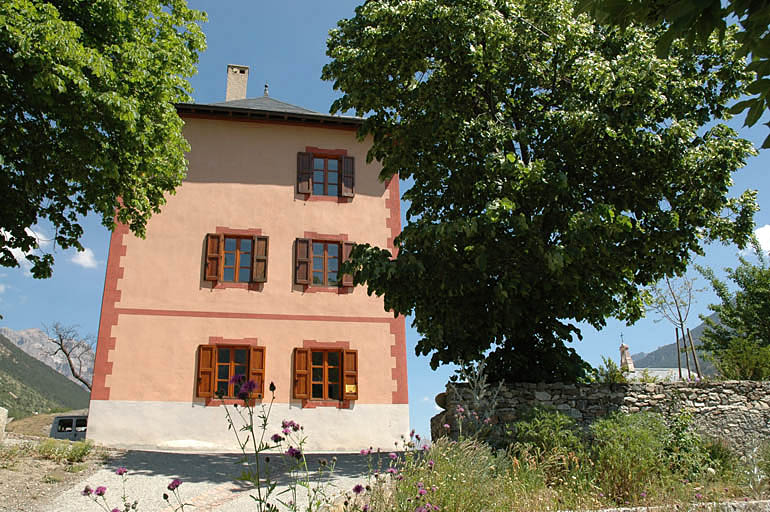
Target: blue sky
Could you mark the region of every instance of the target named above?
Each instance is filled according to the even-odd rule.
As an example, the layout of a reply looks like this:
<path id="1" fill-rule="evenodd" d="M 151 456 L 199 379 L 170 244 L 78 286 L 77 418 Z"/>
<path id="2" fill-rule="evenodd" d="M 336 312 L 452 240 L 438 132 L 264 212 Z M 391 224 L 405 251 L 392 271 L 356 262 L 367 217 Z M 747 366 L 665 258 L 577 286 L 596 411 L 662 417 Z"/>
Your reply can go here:
<path id="1" fill-rule="evenodd" d="M 328 60 L 325 54 L 327 32 L 339 19 L 352 16 L 357 2 L 346 0 L 319 2 L 315 0 L 297 0 L 290 2 L 255 2 L 251 0 L 229 0 L 225 2 L 190 1 L 192 7 L 208 11 L 209 21 L 204 27 L 209 49 L 201 55 L 198 75 L 192 79 L 195 102 L 215 102 L 224 100 L 227 63 L 250 66 L 248 97 L 261 96 L 265 82 L 269 83 L 271 97 L 321 112 L 327 112 L 336 95 L 330 83 L 320 81 L 321 68 Z M 88 217 L 84 223 L 85 234 L 82 240 L 88 251 L 78 254 L 51 247 L 45 240 L 52 232 L 51 226 L 38 226 L 43 249 L 53 251 L 56 259 L 53 279 L 33 280 L 26 267 L 11 269 L 0 267 L 0 325 L 16 329 L 34 328 L 57 321 L 67 324 L 78 324 L 82 334 L 96 334 L 98 323 L 109 241 L 109 234 L 96 217 Z M 602 355 L 617 359 L 621 333 L 633 353 L 652 350 L 661 345 L 673 342 L 673 326 L 647 318 L 630 327 L 611 320 L 601 333 L 585 327 L 583 341 L 575 344 L 577 351 L 593 365 L 600 364 Z M 433 397 L 442 390 L 451 371 L 446 367 L 434 372 L 430 369 L 427 358 L 413 355 L 418 334 L 408 327 L 407 338 L 411 421 L 414 429 L 427 434 L 429 417 L 436 413 Z M 736 174 L 733 196 L 748 188 L 758 189 L 760 206 L 765 206 L 754 219 L 766 244 L 770 246 L 770 183 L 766 172 L 770 159 L 765 151 L 749 162 L 748 166 Z M 737 264 L 737 248 L 715 245 L 707 248 L 707 256 L 697 261 L 717 269 Z M 707 291 L 698 295 L 690 326 L 698 325 L 697 314 L 705 312 L 708 304 L 715 301 L 713 293 Z M 741 135 L 760 145 L 766 133 L 766 127 L 760 125 L 750 130 L 742 128 Z M 743 120 L 741 115 L 731 123 L 739 129 Z"/>

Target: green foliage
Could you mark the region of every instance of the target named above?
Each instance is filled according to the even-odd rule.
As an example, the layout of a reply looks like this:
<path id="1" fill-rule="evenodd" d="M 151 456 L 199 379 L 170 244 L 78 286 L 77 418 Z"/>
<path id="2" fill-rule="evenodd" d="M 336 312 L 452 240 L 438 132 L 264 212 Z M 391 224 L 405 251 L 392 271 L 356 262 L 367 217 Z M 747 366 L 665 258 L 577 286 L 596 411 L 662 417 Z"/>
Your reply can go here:
<path id="1" fill-rule="evenodd" d="M 19 419 L 35 413 L 50 412 L 87 408 L 89 401 L 89 395 L 87 391 L 43 363 L 25 353 L 6 338 L 0 336 L 0 387 L 3 391 L 0 395 L 0 406 L 9 410 L 9 416 Z"/>
<path id="2" fill-rule="evenodd" d="M 518 444 L 531 446 L 543 452 L 572 453 L 583 454 L 584 448 L 583 437 L 579 427 L 574 419 L 556 410 L 538 407 L 527 411 L 513 426 L 513 441 Z"/>
<path id="3" fill-rule="evenodd" d="M 415 183 L 403 196 L 410 204 L 405 228 L 395 242 L 398 254 L 366 245 L 355 247 L 348 269 L 372 293 L 384 296 L 386 309 L 414 316 L 414 326 L 422 337 L 415 346 L 418 354 L 431 354 L 431 365 L 486 358 L 492 379 L 515 381 L 568 381 L 584 377 L 589 367 L 568 344 L 579 334 L 578 321 L 602 328 L 608 316 L 632 322 L 643 314 L 642 287 L 685 270 L 692 255 L 702 253 L 701 243 L 715 238 L 745 245 L 752 230 L 757 195 L 749 190 L 739 198 L 727 198 L 732 175 L 755 150 L 719 120 L 729 117 L 726 105 L 743 93 L 742 83 L 749 78 L 732 30 L 723 39 L 673 45 L 667 58 L 654 54 L 661 29 L 635 26 L 623 31 L 596 27 L 587 15 L 575 15 L 572 1 L 510 0 L 495 2 L 433 0 L 367 1 L 330 33 L 327 53 L 332 59 L 322 73 L 342 94 L 331 110 L 368 114 L 359 135 L 373 137 L 369 157 L 382 161 L 382 180 L 398 175 Z"/>
<path id="4" fill-rule="evenodd" d="M 671 470 L 676 474 L 683 475 L 692 479 L 705 469 L 705 464 L 707 460 L 702 439 L 693 429 L 693 415 L 687 410 L 681 410 L 669 418 L 665 449 Z"/>
<path id="5" fill-rule="evenodd" d="M 507 427 L 493 420 L 497 406 L 499 394 L 502 388 L 502 382 L 493 389 L 488 382 L 488 376 L 485 371 L 485 360 L 477 363 L 467 363 L 461 362 L 455 374 L 450 377 L 449 388 L 453 394 L 454 402 L 459 404 L 454 412 L 459 426 L 461 436 L 474 438 L 485 442 L 491 446 L 500 447 L 506 445 Z"/>
<path id="6" fill-rule="evenodd" d="M 602 365 L 592 370 L 588 375 L 586 381 L 590 382 L 594 382 L 602 384 L 612 384 L 627 383 L 628 379 L 626 374 L 612 359 L 602 356 Z"/>
<path id="7" fill-rule="evenodd" d="M 601 22 L 627 27 L 632 24 L 639 23 L 655 26 L 662 25 L 665 29 L 656 46 L 659 55 L 667 55 L 676 39 L 682 39 L 688 45 L 705 41 L 716 31 L 722 39 L 728 31 L 727 20 L 737 21 L 740 28 L 735 38 L 740 42 L 739 56 L 752 56 L 748 69 L 757 74 L 745 90 L 754 97 L 737 103 L 731 110 L 735 113 L 749 110 L 744 125 L 753 126 L 770 105 L 770 33 L 766 30 L 770 22 L 770 5 L 766 2 L 752 2 L 744 0 L 659 0 L 653 1 L 637 0 L 620 2 L 612 0 L 580 0 L 580 10 L 589 11 Z M 770 135 L 763 142 L 763 148 L 770 147 Z"/>
<path id="8" fill-rule="evenodd" d="M 58 463 L 68 462 L 69 463 L 76 463 L 83 462 L 93 449 L 93 444 L 89 441 L 81 441 L 73 442 L 64 440 L 46 439 L 37 446 L 37 453 L 41 458 L 52 460 Z"/>
<path id="9" fill-rule="evenodd" d="M 190 149 L 182 134 L 182 123 L 172 103 L 189 101 L 191 88 L 186 79 L 195 73 L 198 54 L 205 46 L 205 38 L 199 26 L 206 16 L 187 7 L 185 0 L 5 0 L 0 3 L 0 69 L 0 210 L 0 265 L 13 267 L 19 265 L 11 250 L 28 252 L 34 277 L 43 278 L 52 275 L 53 254 L 32 253 L 40 244 L 30 228 L 43 219 L 55 226 L 55 243 L 63 248 L 74 247 L 84 250 L 79 241 L 83 231 L 78 218 L 92 210 L 101 216 L 104 225 L 112 229 L 117 221 L 127 224 L 136 235 L 143 236 L 148 217 L 165 203 L 164 195 L 176 189 L 187 171 L 184 153 Z"/>
<path id="10" fill-rule="evenodd" d="M 706 326 L 701 336 L 702 346 L 712 354 L 717 368 L 722 376 L 733 379 L 766 380 L 770 375 L 770 267 L 756 240 L 753 245 L 759 263 L 753 264 L 741 255 L 739 267 L 725 269 L 728 277 L 737 287 L 736 292 L 731 292 L 726 283 L 718 279 L 711 269 L 698 267 L 702 274 L 709 279 L 715 292 L 721 300 L 721 304 L 713 304 L 708 307 L 718 315 L 719 323 L 710 318 L 702 317 Z"/>

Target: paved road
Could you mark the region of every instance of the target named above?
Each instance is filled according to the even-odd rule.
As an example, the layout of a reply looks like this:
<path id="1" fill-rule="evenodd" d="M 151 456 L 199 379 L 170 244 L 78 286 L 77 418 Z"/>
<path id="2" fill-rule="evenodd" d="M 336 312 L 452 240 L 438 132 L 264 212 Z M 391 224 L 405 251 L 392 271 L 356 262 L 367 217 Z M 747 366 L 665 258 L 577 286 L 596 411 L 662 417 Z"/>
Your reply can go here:
<path id="1" fill-rule="evenodd" d="M 143 451 L 129 451 L 124 455 L 109 461 L 105 468 L 67 490 L 50 503 L 43 504 L 36 509 L 41 512 L 96 512 L 101 509 L 89 499 L 80 494 L 86 484 L 93 488 L 102 485 L 107 487 L 106 497 L 110 507 L 117 507 L 122 510 L 122 489 L 121 478 L 114 471 L 119 467 L 127 467 L 129 472 L 126 484 L 126 493 L 131 500 L 138 499 L 140 512 L 171 511 L 162 496 L 172 479 L 177 478 L 183 482 L 179 489 L 184 501 L 195 506 L 188 509 L 192 512 L 216 511 L 221 512 L 256 511 L 255 501 L 248 495 L 255 494 L 257 490 L 235 480 L 243 467 L 239 462 L 240 454 L 198 454 Z M 369 469 L 368 458 L 358 454 L 315 454 L 308 456 L 308 467 L 313 470 L 319 467 L 321 457 L 329 460 L 336 455 L 337 461 L 333 475 L 325 480 L 329 495 L 337 495 L 350 490 L 358 483 L 365 484 Z M 285 457 L 280 455 L 271 455 L 271 471 L 275 473 L 278 484 L 276 492 L 288 489 L 289 478 Z M 300 495 L 297 500 L 300 505 L 307 502 L 305 496 Z M 280 495 L 285 502 L 290 499 L 290 493 Z"/>

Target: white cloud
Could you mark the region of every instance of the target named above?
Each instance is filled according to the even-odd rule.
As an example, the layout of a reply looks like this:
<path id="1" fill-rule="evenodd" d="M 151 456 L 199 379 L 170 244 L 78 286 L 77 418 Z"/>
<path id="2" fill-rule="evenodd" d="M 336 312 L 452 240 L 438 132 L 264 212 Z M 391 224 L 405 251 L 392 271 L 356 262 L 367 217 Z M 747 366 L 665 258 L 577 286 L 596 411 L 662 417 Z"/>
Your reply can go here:
<path id="1" fill-rule="evenodd" d="M 758 240 L 763 252 L 770 252 L 770 224 L 767 224 L 761 227 L 760 227 L 755 230 L 755 235 Z"/>
<path id="2" fill-rule="evenodd" d="M 32 263 L 27 259 L 27 255 L 35 251 L 42 249 L 46 249 L 51 246 L 52 240 L 48 238 L 44 233 L 29 228 L 25 228 L 25 231 L 36 239 L 37 247 L 31 251 L 26 253 L 18 248 L 9 249 L 26 276 L 31 274 Z M 0 230 L 0 235 L 7 238 L 8 234 L 4 230 Z"/>
<path id="3" fill-rule="evenodd" d="M 85 268 L 96 268 L 98 264 L 93 251 L 89 248 L 85 247 L 83 251 L 76 252 L 72 257 L 70 261 L 77 265 L 81 266 Z"/>
<path id="4" fill-rule="evenodd" d="M 7 285 L 0 283 L 0 294 L 4 293 L 7 287 Z"/>

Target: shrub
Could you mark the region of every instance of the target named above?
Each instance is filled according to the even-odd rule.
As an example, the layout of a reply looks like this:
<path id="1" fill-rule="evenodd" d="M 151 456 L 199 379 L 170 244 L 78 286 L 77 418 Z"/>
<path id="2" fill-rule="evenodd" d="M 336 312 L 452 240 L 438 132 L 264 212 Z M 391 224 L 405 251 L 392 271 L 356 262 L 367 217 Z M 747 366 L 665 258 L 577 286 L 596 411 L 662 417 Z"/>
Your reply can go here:
<path id="1" fill-rule="evenodd" d="M 527 445 L 532 446 L 544 452 L 555 452 L 564 454 L 571 453 L 581 453 L 585 450 L 580 428 L 574 419 L 556 410 L 542 407 L 535 407 L 523 414 L 520 420 L 513 424 L 514 441 L 520 445 Z"/>
<path id="2" fill-rule="evenodd" d="M 617 413 L 607 418 L 599 420 L 592 425 L 594 458 L 597 482 L 607 496 L 619 502 L 631 499 L 652 488 L 668 470 L 665 464 L 661 464 L 668 432 L 665 423 L 658 414 L 642 412 L 629 415 Z"/>
<path id="3" fill-rule="evenodd" d="M 715 354 L 713 358 L 716 367 L 721 377 L 733 380 L 768 380 L 770 376 L 770 346 L 763 346 L 743 338 L 734 338 L 728 347 Z"/>
<path id="4" fill-rule="evenodd" d="M 701 437 L 692 429 L 693 416 L 688 410 L 682 410 L 669 418 L 665 449 L 672 472 L 685 476 L 690 479 L 694 478 L 705 469 L 705 465 L 708 461 Z"/>
<path id="5" fill-rule="evenodd" d="M 52 460 L 58 463 L 66 462 L 70 463 L 83 462 L 93 448 L 91 441 L 84 441 L 72 442 L 64 440 L 46 439 L 37 446 L 37 453 L 41 458 Z"/>

